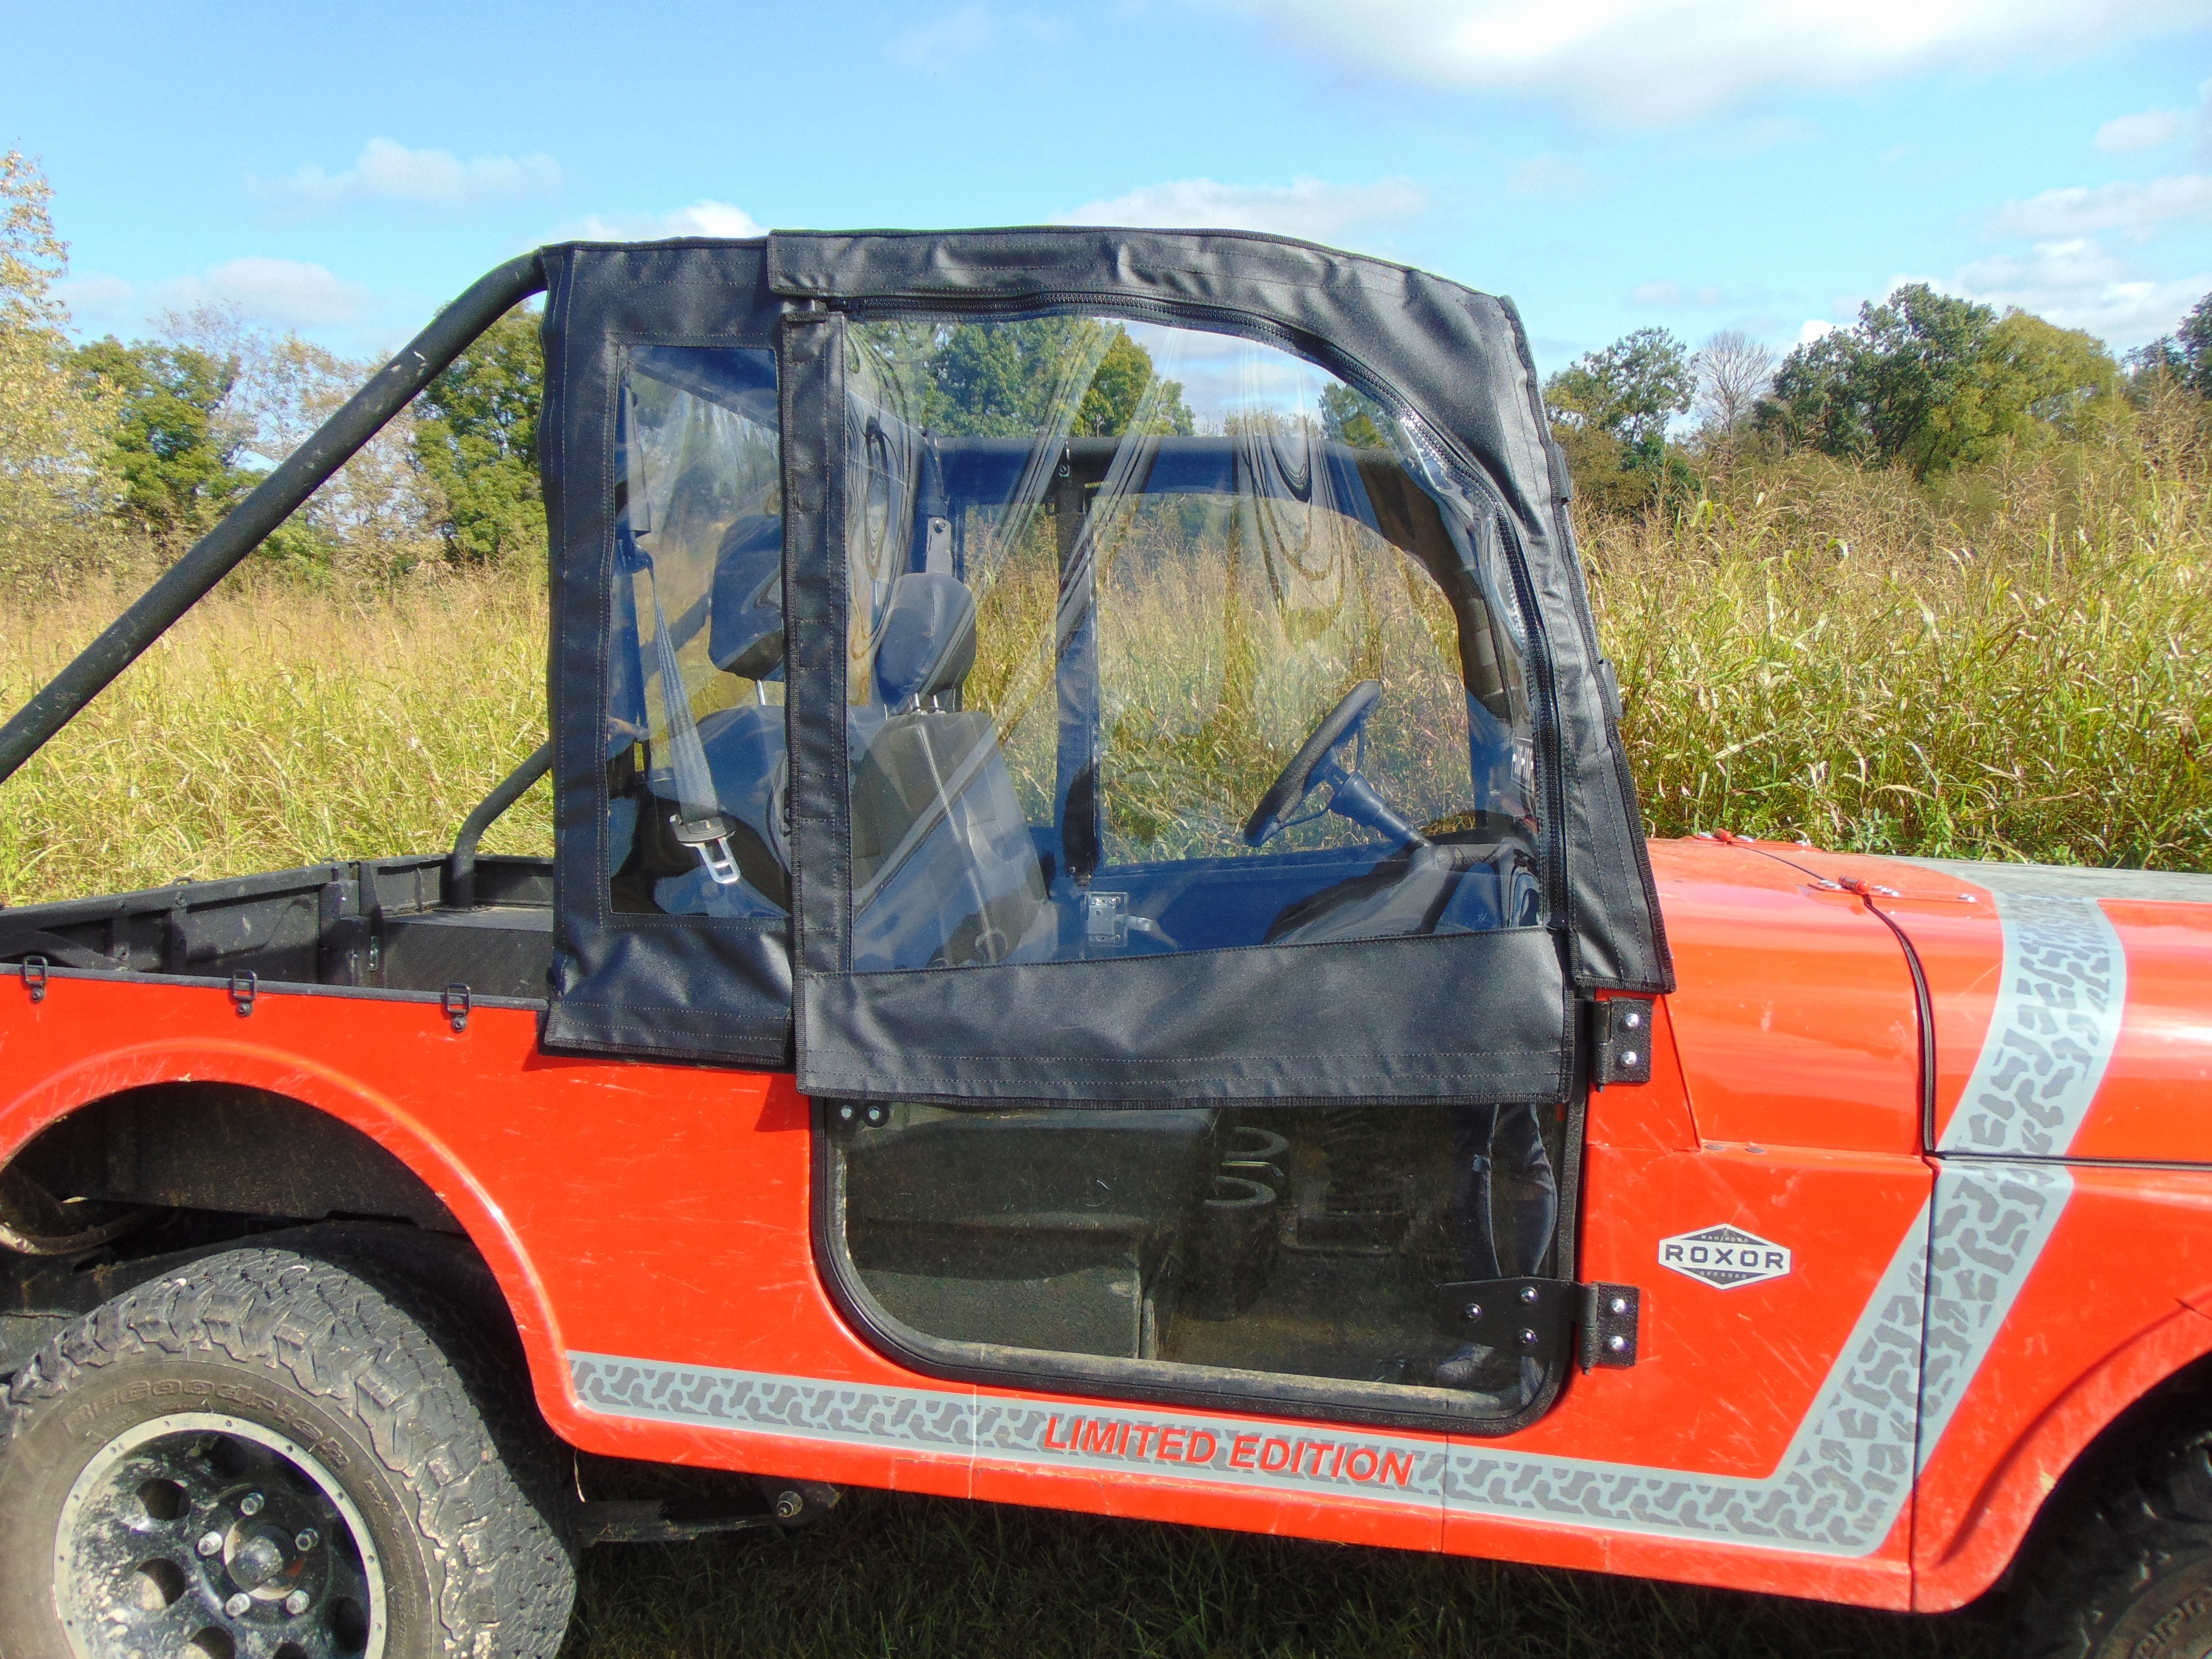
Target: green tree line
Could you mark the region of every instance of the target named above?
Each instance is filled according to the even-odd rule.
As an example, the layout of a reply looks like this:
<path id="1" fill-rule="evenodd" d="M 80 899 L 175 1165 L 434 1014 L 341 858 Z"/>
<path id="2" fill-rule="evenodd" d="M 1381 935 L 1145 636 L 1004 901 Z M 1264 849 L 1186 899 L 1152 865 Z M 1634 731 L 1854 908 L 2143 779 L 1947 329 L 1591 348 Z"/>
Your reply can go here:
<path id="1" fill-rule="evenodd" d="M 2135 409 L 2167 390 L 2212 399 L 2212 294 L 2203 298 L 2171 334 L 2118 361 L 2100 339 L 2017 309 L 2004 312 L 1913 283 L 1863 308 L 1853 326 L 1833 330 L 1781 356 L 1734 330 L 1713 335 L 1699 349 L 1664 328 L 1639 329 L 1550 377 L 1544 389 L 1553 426 L 1582 493 L 1601 511 L 1638 510 L 1697 498 L 1705 473 L 1752 459 L 1808 450 L 1864 467 L 1898 467 L 1924 484 L 2044 443 L 2127 439 Z"/>

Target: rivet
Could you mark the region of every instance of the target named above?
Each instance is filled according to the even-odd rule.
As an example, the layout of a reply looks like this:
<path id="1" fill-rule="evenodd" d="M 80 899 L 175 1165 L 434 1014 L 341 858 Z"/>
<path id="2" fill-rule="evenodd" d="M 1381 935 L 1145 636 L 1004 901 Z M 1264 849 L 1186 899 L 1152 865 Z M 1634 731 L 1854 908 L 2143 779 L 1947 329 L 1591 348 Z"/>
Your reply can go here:
<path id="1" fill-rule="evenodd" d="M 1519 1294 L 1522 1304 L 1532 1304 L 1537 1301 L 1539 1295 L 1536 1286 L 1523 1286 Z"/>
<path id="2" fill-rule="evenodd" d="M 286 1597 L 283 1605 L 288 1615 L 296 1616 L 305 1612 L 310 1604 L 310 1598 L 305 1590 L 295 1590 Z"/>
<path id="3" fill-rule="evenodd" d="M 1531 1348 L 1537 1345 L 1539 1340 L 1537 1333 L 1532 1328 L 1524 1328 L 1519 1334 L 1519 1342 L 1522 1346 Z"/>
<path id="4" fill-rule="evenodd" d="M 218 1553 L 223 1546 L 221 1534 L 210 1531 L 199 1539 L 197 1545 L 198 1553 L 204 1557 L 211 1557 Z"/>
<path id="5" fill-rule="evenodd" d="M 841 1121 L 848 1123 L 854 1121 L 855 1116 L 855 1109 L 848 1103 L 840 1107 L 839 1115 Z"/>
<path id="6" fill-rule="evenodd" d="M 1609 1351 L 1615 1353 L 1625 1352 L 1628 1346 L 1626 1336 L 1616 1334 L 1607 1339 L 1607 1346 Z"/>
<path id="7" fill-rule="evenodd" d="M 1642 1023 L 1642 1016 L 1637 1012 L 1630 1012 L 1625 1017 L 1624 1024 L 1631 1030 L 1638 1029 Z"/>
<path id="8" fill-rule="evenodd" d="M 1633 1050 L 1625 1050 L 1621 1057 L 1624 1066 L 1632 1066 L 1638 1065 L 1640 1058 L 1638 1051 Z"/>
<path id="9" fill-rule="evenodd" d="M 224 1602 L 224 1611 L 232 1618 L 241 1617 L 251 1609 L 252 1598 L 248 1595 L 241 1592 L 232 1595 Z"/>
<path id="10" fill-rule="evenodd" d="M 1617 1316 L 1625 1315 L 1628 1310 L 1628 1303 L 1626 1298 L 1617 1296 L 1610 1300 L 1609 1311 Z"/>
<path id="11" fill-rule="evenodd" d="M 294 1541 L 296 1548 L 302 1553 L 312 1551 L 319 1543 L 319 1534 L 312 1528 L 305 1528 L 295 1535 Z"/>
<path id="12" fill-rule="evenodd" d="M 243 1515 L 249 1516 L 258 1514 L 264 1505 L 264 1496 L 258 1492 L 250 1492 L 240 1500 L 239 1509 Z"/>
<path id="13" fill-rule="evenodd" d="M 1465 1318 L 1471 1322 L 1480 1322 L 1483 1316 L 1483 1309 L 1480 1304 L 1471 1303 L 1467 1304 L 1464 1312 Z"/>

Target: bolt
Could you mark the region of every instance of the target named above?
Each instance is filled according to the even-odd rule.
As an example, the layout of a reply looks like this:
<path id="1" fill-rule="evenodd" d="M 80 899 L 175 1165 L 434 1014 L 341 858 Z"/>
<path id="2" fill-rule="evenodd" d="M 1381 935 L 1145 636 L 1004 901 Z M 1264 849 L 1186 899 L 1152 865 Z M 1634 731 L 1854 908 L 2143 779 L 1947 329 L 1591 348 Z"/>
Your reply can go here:
<path id="1" fill-rule="evenodd" d="M 1523 1287 L 1520 1292 L 1520 1300 L 1525 1304 L 1534 1304 L 1538 1299 L 1539 1292 L 1535 1286 L 1531 1285 Z"/>
<path id="2" fill-rule="evenodd" d="M 198 1553 L 204 1557 L 211 1557 L 220 1553 L 222 1547 L 222 1539 L 220 1534 L 211 1531 L 201 1536 L 197 1544 Z"/>
<path id="3" fill-rule="evenodd" d="M 1607 1346 L 1609 1352 L 1619 1353 L 1626 1352 L 1628 1346 L 1627 1339 L 1623 1335 L 1616 1334 L 1607 1339 Z"/>
<path id="4" fill-rule="evenodd" d="M 1519 1334 L 1519 1344 L 1525 1348 L 1533 1348 L 1539 1342 L 1538 1334 L 1532 1328 L 1524 1328 Z"/>
<path id="5" fill-rule="evenodd" d="M 1609 1311 L 1617 1316 L 1625 1315 L 1628 1310 L 1629 1305 L 1626 1297 L 1616 1296 L 1609 1302 Z"/>
<path id="6" fill-rule="evenodd" d="M 1626 1028 L 1632 1030 L 1638 1029 L 1642 1022 L 1641 1013 L 1632 1012 L 1626 1015 L 1623 1022 Z"/>
<path id="7" fill-rule="evenodd" d="M 258 1492 L 250 1492 L 240 1500 L 239 1507 L 241 1513 L 249 1517 L 258 1514 L 264 1505 L 264 1496 Z"/>
<path id="8" fill-rule="evenodd" d="M 848 1103 L 839 1108 L 839 1115 L 841 1121 L 850 1123 L 855 1119 L 855 1109 Z"/>
<path id="9" fill-rule="evenodd" d="M 1633 1066 L 1639 1062 L 1639 1054 L 1634 1050 L 1626 1050 L 1622 1053 L 1621 1060 L 1624 1066 Z"/>
<path id="10" fill-rule="evenodd" d="M 305 1590 L 295 1590 L 286 1597 L 283 1605 L 287 1614 L 296 1617 L 306 1611 L 310 1604 L 310 1597 Z"/>
<path id="11" fill-rule="evenodd" d="M 224 1602 L 224 1609 L 227 1614 L 234 1618 L 241 1617 L 250 1610 L 253 1599 L 246 1593 L 240 1592 L 233 1595 Z"/>
<path id="12" fill-rule="evenodd" d="M 794 1490 L 787 1490 L 777 1496 L 775 1504 L 775 1512 L 779 1519 L 788 1521 L 797 1519 L 805 1509 L 805 1501 L 801 1493 Z"/>
<path id="13" fill-rule="evenodd" d="M 1483 1316 L 1483 1309 L 1480 1304 L 1471 1303 L 1465 1307 L 1465 1318 L 1471 1322 L 1479 1322 Z"/>
<path id="14" fill-rule="evenodd" d="M 296 1534 L 294 1540 L 296 1548 L 302 1553 L 312 1551 L 319 1541 L 319 1534 L 312 1528 L 304 1528 Z"/>

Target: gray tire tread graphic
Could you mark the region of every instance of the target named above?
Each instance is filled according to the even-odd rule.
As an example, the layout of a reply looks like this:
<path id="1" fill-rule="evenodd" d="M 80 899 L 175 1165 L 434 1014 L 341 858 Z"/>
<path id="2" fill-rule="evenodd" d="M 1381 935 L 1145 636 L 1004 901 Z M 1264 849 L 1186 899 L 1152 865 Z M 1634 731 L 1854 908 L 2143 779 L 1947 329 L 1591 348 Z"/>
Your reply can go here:
<path id="1" fill-rule="evenodd" d="M 550 1659 L 562 1644 L 573 1601 L 575 1563 L 563 1531 L 554 1442 L 529 1401 L 519 1354 L 501 1355 L 482 1320 L 389 1265 L 275 1249 L 242 1249 L 209 1258 L 116 1297 L 52 1339 L 13 1378 L 0 1428 L 0 1476 L 15 1442 L 42 1415 L 117 1366 L 195 1361 L 256 1372 L 274 1387 L 308 1397 L 349 1425 L 368 1447 L 418 1537 L 445 1653 L 484 1659 Z M 411 1657 L 404 1639 L 386 1654 Z"/>
<path id="2" fill-rule="evenodd" d="M 2123 1652 L 2164 1651 L 2163 1642 L 2145 1643 L 2142 1619 L 2163 1617 L 2166 1604 L 2212 1601 L 2212 1433 L 2196 1433 L 2148 1462 L 2136 1480 L 2118 1490 L 2039 1549 L 2017 1579 L 2009 1653 L 2015 1659 L 2115 1659 Z"/>

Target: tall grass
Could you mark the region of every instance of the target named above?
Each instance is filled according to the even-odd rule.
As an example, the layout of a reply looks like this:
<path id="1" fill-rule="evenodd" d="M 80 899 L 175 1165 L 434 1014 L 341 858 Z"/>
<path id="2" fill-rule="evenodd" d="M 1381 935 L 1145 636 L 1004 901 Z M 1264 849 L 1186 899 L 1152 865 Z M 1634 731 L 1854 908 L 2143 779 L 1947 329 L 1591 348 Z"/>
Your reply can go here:
<path id="1" fill-rule="evenodd" d="M 267 580 L 224 590 L 198 607 L 0 790 L 0 898 L 11 904 L 289 866 L 327 857 L 440 851 L 485 792 L 545 738 L 544 586 L 511 577 L 450 579 L 390 592 L 356 595 Z M 0 701 L 12 712 L 107 623 L 131 594 L 89 585 L 55 595 L 19 592 L 0 602 Z M 486 836 L 485 851 L 550 851 L 550 794 L 542 784 Z"/>
<path id="2" fill-rule="evenodd" d="M 1814 456 L 1740 476 L 1677 522 L 1597 520 L 1583 526 L 1584 549 L 1601 631 L 1622 678 L 1626 737 L 1651 834 L 1722 828 L 1861 851 L 2212 871 L 2212 495 L 2201 450 L 2185 441 L 2154 451 L 2057 452 L 2015 459 L 1932 497 L 1895 473 L 1863 473 Z"/>
<path id="3" fill-rule="evenodd" d="M 1650 830 L 1662 836 L 1716 827 L 1867 850 L 2212 871 L 2212 467 L 2191 409 L 2148 417 L 2130 447 L 2021 457 L 1931 495 L 1897 474 L 1862 472 L 1814 457 L 1739 471 L 1679 519 L 1585 520 L 1581 534 L 1601 630 L 1622 678 L 1628 743 Z M 354 592 L 264 580 L 222 591 L 191 614 L 0 793 L 0 897 L 10 903 L 283 866 L 328 856 L 438 850 L 483 792 L 544 737 L 544 587 L 511 574 Z M 128 592 L 83 586 L 0 594 L 0 703 L 16 708 L 112 617 Z M 1193 717 L 1127 761 L 1233 823 L 1280 760 L 1271 744 L 1219 741 L 1219 720 Z M 1109 656 L 1163 649 L 1211 659 L 1222 652 L 1189 596 L 1153 594 L 1145 609 L 1180 617 L 1159 639 L 1107 638 Z M 491 833 L 488 851 L 549 848 L 550 805 L 543 786 Z M 983 663 L 970 693 L 986 707 L 1017 693 L 991 679 Z M 1191 797 L 1192 771 L 1224 774 Z M 1052 600 L 1048 581 L 1030 596 L 1041 617 Z"/>

